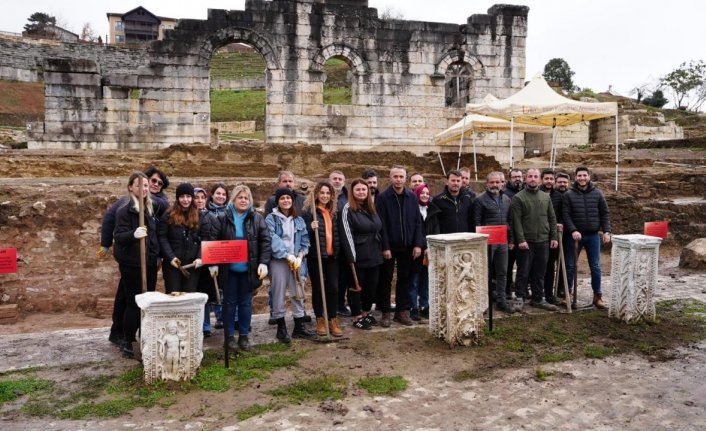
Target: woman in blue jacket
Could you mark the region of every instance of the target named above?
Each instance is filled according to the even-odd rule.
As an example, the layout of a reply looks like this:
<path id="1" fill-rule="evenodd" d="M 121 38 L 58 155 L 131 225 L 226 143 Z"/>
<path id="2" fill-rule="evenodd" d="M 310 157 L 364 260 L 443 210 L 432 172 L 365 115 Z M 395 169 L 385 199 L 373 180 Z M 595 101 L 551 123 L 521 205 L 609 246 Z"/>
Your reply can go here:
<path id="1" fill-rule="evenodd" d="M 305 259 L 310 247 L 310 240 L 304 220 L 298 216 L 294 203 L 294 196 L 293 191 L 287 188 L 280 188 L 275 193 L 276 208 L 265 219 L 271 238 L 272 244 L 272 257 L 269 270 L 271 281 L 270 287 L 271 291 L 273 316 L 277 323 L 277 339 L 284 343 L 292 341 L 288 335 L 284 317 L 286 312 L 285 299 L 288 288 L 290 292 L 290 300 L 295 327 L 292 333 L 292 338 L 310 338 L 316 335 L 306 328 L 304 320 L 304 309 L 303 300 L 297 292 L 303 292 L 303 284 L 307 275 Z M 296 283 L 300 283 L 299 289 Z"/>

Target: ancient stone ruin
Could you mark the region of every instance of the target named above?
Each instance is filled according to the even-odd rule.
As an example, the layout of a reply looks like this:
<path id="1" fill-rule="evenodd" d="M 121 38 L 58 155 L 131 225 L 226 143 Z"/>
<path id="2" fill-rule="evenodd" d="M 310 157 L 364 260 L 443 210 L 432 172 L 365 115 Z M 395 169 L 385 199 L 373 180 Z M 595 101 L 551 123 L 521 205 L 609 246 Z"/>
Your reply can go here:
<path id="1" fill-rule="evenodd" d="M 202 325 L 204 317 L 204 306 L 208 298 L 204 293 L 188 293 L 178 296 L 167 295 L 159 292 L 148 292 L 136 296 L 135 299 L 141 311 L 140 347 L 146 382 L 152 382 L 158 380 L 189 380 L 194 377 L 203 357 L 203 340 Z"/>
<path id="2" fill-rule="evenodd" d="M 265 58 L 267 101 L 265 134 L 267 143 L 296 143 L 321 144 L 325 150 L 346 149 L 407 149 L 420 154 L 430 150 L 431 137 L 461 118 L 466 101 L 478 101 L 488 93 L 505 98 L 522 87 L 525 77 L 525 47 L 528 6 L 495 5 L 485 14 L 471 15 L 463 25 L 379 18 L 377 9 L 368 7 L 368 0 L 247 0 L 244 10 L 209 10 L 207 20 L 181 20 L 175 30 L 167 32 L 166 38 L 142 49 L 72 43 L 43 44 L 21 40 L 0 39 L 0 73 L 45 80 L 46 109 L 44 121 L 33 125 L 29 148 L 155 149 L 173 144 L 206 143 L 210 142 L 209 63 L 214 50 L 236 41 L 252 45 Z M 324 62 L 333 57 L 346 60 L 352 72 L 352 105 L 327 105 L 323 104 Z"/>
<path id="3" fill-rule="evenodd" d="M 429 261 L 429 304 L 430 308 L 429 327 L 432 335 L 445 340 L 450 346 L 476 344 L 482 336 L 485 324 L 484 313 L 488 306 L 487 284 L 488 280 L 487 255 L 487 235 L 471 233 L 455 233 L 427 236 Z"/>
<path id="4" fill-rule="evenodd" d="M 654 321 L 656 317 L 654 295 L 657 284 L 659 249 L 661 238 L 637 234 L 613 236 L 611 279 L 611 295 L 609 305 L 609 316 L 617 318 L 627 323 L 632 323 L 642 320 Z"/>

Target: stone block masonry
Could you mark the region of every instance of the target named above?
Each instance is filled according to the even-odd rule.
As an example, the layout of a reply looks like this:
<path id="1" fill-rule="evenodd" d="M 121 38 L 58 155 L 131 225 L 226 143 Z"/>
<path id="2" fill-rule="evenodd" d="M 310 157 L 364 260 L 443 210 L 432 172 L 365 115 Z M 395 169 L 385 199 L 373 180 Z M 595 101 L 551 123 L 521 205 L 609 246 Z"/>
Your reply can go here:
<path id="1" fill-rule="evenodd" d="M 402 148 L 421 154 L 436 149 L 430 144 L 433 136 L 458 118 L 458 106 L 481 100 L 488 93 L 504 98 L 520 89 L 525 79 L 525 45 L 529 7 L 496 4 L 485 14 L 472 15 L 462 24 L 452 24 L 380 19 L 376 9 L 368 7 L 368 1 L 318 0 L 247 0 L 244 10 L 209 10 L 207 20 L 182 20 L 164 39 L 139 50 L 87 44 L 48 44 L 0 39 L 0 70 L 5 67 L 40 72 L 47 86 L 47 124 L 34 130 L 29 148 L 157 148 L 177 143 L 210 142 L 209 63 L 214 50 L 236 41 L 249 44 L 262 55 L 266 63 L 265 82 L 267 97 L 265 133 L 267 142 L 289 144 L 300 142 L 319 144 L 327 151 L 344 150 Z M 351 106 L 323 105 L 324 63 L 331 58 L 343 59 L 350 65 L 352 77 L 352 102 Z M 91 61 L 94 68 L 87 70 L 72 60 Z M 54 59 L 61 59 L 63 67 L 57 67 Z M 81 123 L 91 120 L 91 127 Z"/>

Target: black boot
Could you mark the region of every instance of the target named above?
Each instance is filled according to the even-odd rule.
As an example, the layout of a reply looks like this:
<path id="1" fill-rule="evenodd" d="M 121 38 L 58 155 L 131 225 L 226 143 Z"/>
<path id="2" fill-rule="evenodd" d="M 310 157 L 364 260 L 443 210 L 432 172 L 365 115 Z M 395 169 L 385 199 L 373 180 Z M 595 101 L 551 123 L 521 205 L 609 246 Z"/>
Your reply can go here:
<path id="1" fill-rule="evenodd" d="M 276 337 L 280 342 L 288 344 L 291 340 L 288 334 L 284 317 L 276 319 L 277 329 Z"/>
<path id="2" fill-rule="evenodd" d="M 295 325 L 292 334 L 292 338 L 298 338 L 309 339 L 317 336 L 316 334 L 305 327 L 304 317 L 296 318 L 295 316 L 294 321 Z"/>

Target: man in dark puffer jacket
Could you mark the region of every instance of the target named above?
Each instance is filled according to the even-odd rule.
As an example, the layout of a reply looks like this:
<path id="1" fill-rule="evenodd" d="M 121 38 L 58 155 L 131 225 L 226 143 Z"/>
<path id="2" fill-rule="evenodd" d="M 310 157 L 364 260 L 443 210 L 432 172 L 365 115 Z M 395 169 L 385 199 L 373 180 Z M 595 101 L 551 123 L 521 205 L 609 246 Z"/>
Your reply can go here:
<path id="1" fill-rule="evenodd" d="M 512 233 L 510 213 L 510 198 L 502 194 L 502 186 L 504 179 L 502 172 L 492 172 L 487 175 L 486 186 L 486 191 L 474 200 L 472 210 L 475 226 L 507 225 L 507 244 L 488 245 L 488 262 L 489 290 L 494 279 L 496 288 L 496 299 L 497 309 L 510 314 L 514 313 L 514 308 L 508 305 L 505 293 L 507 270 L 508 247 L 514 248 Z"/>
<path id="2" fill-rule="evenodd" d="M 611 227 L 609 210 L 603 193 L 590 181 L 590 172 L 586 166 L 576 167 L 575 182 L 571 190 L 564 194 L 562 198 L 562 211 L 564 227 L 571 235 L 574 241 L 578 243 L 578 254 L 585 246 L 591 274 L 591 285 L 594 293 L 593 302 L 594 306 L 601 309 L 607 308 L 602 300 L 601 281 L 600 250 L 601 240 L 599 230 L 603 232 L 602 241 L 605 245 L 611 241 Z M 576 269 L 576 264 L 573 251 L 569 251 L 566 255 L 567 273 L 570 286 Z"/>

